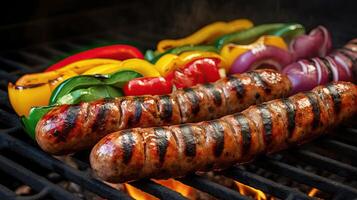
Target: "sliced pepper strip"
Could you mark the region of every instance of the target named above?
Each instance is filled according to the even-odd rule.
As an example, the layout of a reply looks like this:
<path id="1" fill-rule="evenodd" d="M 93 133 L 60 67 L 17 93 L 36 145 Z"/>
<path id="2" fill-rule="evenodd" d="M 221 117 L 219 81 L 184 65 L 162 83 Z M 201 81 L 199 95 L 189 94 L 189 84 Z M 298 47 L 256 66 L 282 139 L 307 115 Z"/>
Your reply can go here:
<path id="1" fill-rule="evenodd" d="M 160 74 L 157 70 L 152 64 L 147 61 L 140 59 L 129 59 L 117 64 L 112 64 L 102 65 L 95 68 L 93 68 L 83 73 L 83 75 L 104 74 L 110 74 L 119 71 L 125 70 L 129 70 L 137 72 L 141 74 L 145 77 L 155 77 L 160 76 Z"/>
<path id="2" fill-rule="evenodd" d="M 271 36 L 267 35 L 261 37 L 253 43 L 248 45 L 239 45 L 231 43 L 224 46 L 221 51 L 221 56 L 227 61 L 227 65 L 230 67 L 233 63 L 237 57 L 238 57 L 245 52 L 249 50 L 256 49 L 264 45 L 268 45 L 277 47 L 288 51 L 288 47 L 283 38 L 275 36 Z"/>
<path id="3" fill-rule="evenodd" d="M 275 24 L 265 24 L 261 25 L 239 32 L 237 32 L 225 35 L 221 37 L 216 40 L 215 45 L 218 49 L 220 49 L 225 45 L 229 43 L 233 43 L 240 44 L 244 45 L 253 42 L 261 36 L 264 35 L 271 35 L 283 37 L 286 42 L 289 42 L 292 38 L 297 36 L 303 34 L 305 31 L 303 26 L 299 24 L 290 24 L 277 23 Z"/>
<path id="4" fill-rule="evenodd" d="M 191 51 L 203 51 L 210 52 L 219 53 L 219 52 L 216 47 L 209 45 L 196 45 L 198 46 L 190 45 L 186 45 L 184 46 L 176 47 L 168 50 L 162 53 L 152 52 L 154 51 L 150 50 L 146 51 L 145 56 L 146 60 L 150 61 L 151 63 L 155 63 L 163 56 L 167 54 L 174 54 L 178 55 L 184 52 Z"/>
<path id="5" fill-rule="evenodd" d="M 206 42 L 210 42 L 214 40 L 216 38 L 223 35 L 240 30 L 249 28 L 253 26 L 252 22 L 246 19 L 239 19 L 228 22 L 229 23 L 223 22 L 216 22 L 208 25 L 202 28 L 191 35 L 181 39 L 173 40 L 163 40 L 159 42 L 157 46 L 157 50 L 161 53 L 164 52 L 169 49 L 180 46 L 201 44 Z"/>
<path id="6" fill-rule="evenodd" d="M 203 58 L 215 58 L 221 60 L 218 67 L 221 68 L 229 69 L 229 67 L 227 63 L 223 57 L 218 54 L 211 52 L 191 51 L 193 52 L 185 52 L 179 55 L 179 56 L 172 54 L 167 54 L 160 58 L 155 65 L 155 68 L 160 72 L 162 76 L 166 76 L 169 72 L 173 71 L 178 68 L 182 68 L 186 66 L 189 63 L 195 60 Z"/>
<path id="7" fill-rule="evenodd" d="M 100 65 L 109 64 L 121 63 L 121 61 L 110 59 L 89 59 L 87 60 L 79 61 L 66 66 L 60 69 L 52 71 L 39 73 L 27 74 L 21 77 L 21 78 L 17 80 L 16 85 L 27 85 L 32 84 L 45 83 L 51 80 L 53 80 L 60 76 L 60 74 L 65 72 L 68 71 L 72 71 L 78 74 L 80 74 L 94 67 L 96 67 Z"/>
<path id="8" fill-rule="evenodd" d="M 105 58 L 117 60 L 125 60 L 131 58 L 138 58 L 143 59 L 143 56 L 141 52 L 135 47 L 130 45 L 118 44 L 116 45 L 112 45 L 100 47 L 95 48 L 78 53 L 70 56 L 50 66 L 46 71 L 51 71 L 56 70 L 75 62 L 82 60 L 97 58 Z"/>

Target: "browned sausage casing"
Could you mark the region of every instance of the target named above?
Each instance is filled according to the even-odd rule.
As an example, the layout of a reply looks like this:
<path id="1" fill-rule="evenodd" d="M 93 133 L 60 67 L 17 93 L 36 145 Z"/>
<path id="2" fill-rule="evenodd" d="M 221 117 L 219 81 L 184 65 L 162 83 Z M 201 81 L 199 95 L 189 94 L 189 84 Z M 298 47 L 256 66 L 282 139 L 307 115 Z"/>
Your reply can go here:
<path id="1" fill-rule="evenodd" d="M 178 90 L 169 95 L 153 96 L 123 97 L 109 100 L 105 99 L 98 101 L 87 103 L 83 103 L 76 105 L 62 105 L 52 110 L 43 117 L 36 126 L 36 139 L 41 148 L 52 154 L 62 154 L 74 152 L 91 147 L 103 137 L 112 132 L 135 127 L 150 127 L 195 122 L 213 119 L 240 111 L 253 104 L 282 97 L 288 95 L 291 89 L 291 85 L 287 77 L 272 70 L 257 70 L 251 72 L 224 78 L 214 83 L 200 85 L 190 88 L 182 90 Z"/>
<path id="2" fill-rule="evenodd" d="M 353 83 L 343 82 L 337 82 L 317 87 L 310 92 L 297 94 L 288 98 L 274 100 L 260 105 L 252 106 L 240 113 L 226 116 L 216 120 L 191 124 L 186 124 L 153 128 L 136 128 L 116 132 L 105 137 L 93 148 L 90 158 L 92 168 L 99 177 L 109 182 L 124 182 L 144 178 L 165 178 L 182 176 L 191 172 L 215 169 L 223 169 L 234 164 L 248 161 L 258 154 L 275 152 L 293 145 L 304 143 L 324 133 L 344 120 L 357 114 L 357 87 Z"/>

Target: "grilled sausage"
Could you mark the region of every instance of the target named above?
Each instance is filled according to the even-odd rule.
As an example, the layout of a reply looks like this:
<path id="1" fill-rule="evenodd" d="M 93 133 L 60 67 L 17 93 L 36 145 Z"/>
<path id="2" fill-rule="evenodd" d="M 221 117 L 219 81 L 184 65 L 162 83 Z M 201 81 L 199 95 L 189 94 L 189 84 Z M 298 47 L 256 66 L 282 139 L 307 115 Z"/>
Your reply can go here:
<path id="1" fill-rule="evenodd" d="M 43 117 L 36 126 L 36 139 L 41 148 L 52 154 L 62 154 L 74 152 L 91 147 L 103 137 L 112 132 L 134 127 L 148 127 L 168 125 L 200 121 L 214 119 L 222 116 L 240 111 L 253 104 L 282 97 L 288 95 L 291 89 L 291 85 L 287 77 L 272 70 L 257 70 L 245 74 L 235 75 L 220 80 L 214 83 L 210 83 L 176 91 L 169 95 L 151 96 L 124 97 L 112 99 L 107 99 L 74 105 L 62 105 L 52 110 Z"/>
<path id="2" fill-rule="evenodd" d="M 336 82 L 323 86 L 319 86 L 309 92 L 297 94 L 288 98 L 279 99 L 258 105 L 252 106 L 240 113 L 226 116 L 219 119 L 205 122 L 150 128 L 137 128 L 124 130 L 107 135 L 93 148 L 90 157 L 91 165 L 95 173 L 104 180 L 112 182 L 124 182 L 144 178 L 158 178 L 179 177 L 195 171 L 207 171 L 213 169 L 223 169 L 235 164 L 249 161 L 258 154 L 271 153 L 284 149 L 292 145 L 301 144 L 321 135 L 331 128 L 339 124 L 344 120 L 357 114 L 357 86 L 352 83 L 344 82 Z"/>

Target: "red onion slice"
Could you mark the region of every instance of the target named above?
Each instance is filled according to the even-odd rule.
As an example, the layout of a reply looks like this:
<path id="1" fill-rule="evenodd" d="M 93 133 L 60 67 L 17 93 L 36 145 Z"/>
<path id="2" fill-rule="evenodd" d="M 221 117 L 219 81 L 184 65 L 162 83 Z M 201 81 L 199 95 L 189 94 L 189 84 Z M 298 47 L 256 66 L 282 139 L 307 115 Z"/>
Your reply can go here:
<path id="1" fill-rule="evenodd" d="M 235 59 L 230 70 L 230 73 L 240 73 L 245 72 L 251 70 L 260 66 L 264 66 L 264 64 L 267 64 L 280 71 L 281 71 L 283 67 L 290 63 L 291 63 L 292 59 L 290 53 L 282 49 L 272 46 L 267 46 L 263 45 L 258 48 L 255 48 L 244 53 Z"/>
<path id="2" fill-rule="evenodd" d="M 352 79 L 352 74 L 351 70 L 347 64 L 341 57 L 335 54 L 333 54 L 325 58 L 331 62 L 336 69 L 337 73 L 337 78 L 333 80 L 335 81 L 351 81 Z"/>
<path id="3" fill-rule="evenodd" d="M 302 35 L 297 37 L 290 43 L 289 48 L 290 52 L 292 53 L 294 60 L 310 58 L 319 56 L 323 57 L 327 55 L 330 51 L 332 47 L 331 35 L 330 34 L 326 28 L 322 26 L 318 26 L 318 27 L 312 30 L 309 35 Z"/>
<path id="4" fill-rule="evenodd" d="M 293 87 L 291 94 L 294 94 L 298 92 L 311 90 L 313 88 L 318 84 L 317 80 L 317 76 L 318 76 L 316 67 L 313 62 L 310 63 L 309 61 L 305 60 L 301 60 L 298 62 L 296 62 L 289 65 L 285 68 L 284 69 L 282 73 L 287 75 L 292 84 L 292 89 Z"/>

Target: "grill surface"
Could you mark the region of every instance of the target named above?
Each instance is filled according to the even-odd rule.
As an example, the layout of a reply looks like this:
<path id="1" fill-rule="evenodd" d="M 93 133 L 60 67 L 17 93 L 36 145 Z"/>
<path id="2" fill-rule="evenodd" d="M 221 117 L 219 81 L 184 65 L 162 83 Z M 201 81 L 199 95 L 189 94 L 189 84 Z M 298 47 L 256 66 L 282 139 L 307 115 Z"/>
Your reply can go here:
<path id="1" fill-rule="evenodd" d="M 0 199 L 76 199 L 81 198 L 64 189 L 58 185 L 54 179 L 45 175 L 50 173 L 55 174 L 58 179 L 71 181 L 81 186 L 82 191 L 88 191 L 94 196 L 98 195 L 108 199 L 131 199 L 128 195 L 107 185 L 91 176 L 88 161 L 88 152 L 82 152 L 72 156 L 79 169 L 73 168 L 67 164 L 43 152 L 26 134 L 22 129 L 19 120 L 9 104 L 7 94 L 7 81 L 15 81 L 21 74 L 43 70 L 51 60 L 64 55 L 68 52 L 77 50 L 89 45 L 102 43 L 108 41 L 120 41 L 131 39 L 118 34 L 108 32 L 98 35 L 90 35 L 59 42 L 36 46 L 4 54 L 0 56 L 0 166 Z M 357 198 L 357 184 L 353 181 L 357 176 L 357 125 L 352 128 L 341 127 L 335 131 L 336 134 L 322 138 L 308 145 L 270 156 L 259 157 L 254 163 L 233 167 L 218 174 L 228 177 L 255 188 L 280 199 L 312 199 L 296 185 L 303 185 L 308 188 L 316 188 L 326 193 L 333 199 L 350 199 Z M 197 175 L 191 175 L 177 180 L 219 199 L 250 199 L 237 191 L 226 187 L 205 177 Z M 150 180 L 141 180 L 129 184 L 161 199 L 185 199 L 182 195 Z M 24 184 L 29 186 L 38 193 L 32 196 L 20 197 L 15 195 L 14 188 Z M 149 47 L 150 41 L 158 39 L 146 35 L 147 40 L 143 37 L 139 45 L 143 48 Z M 255 173 L 262 171 L 266 173 Z"/>

